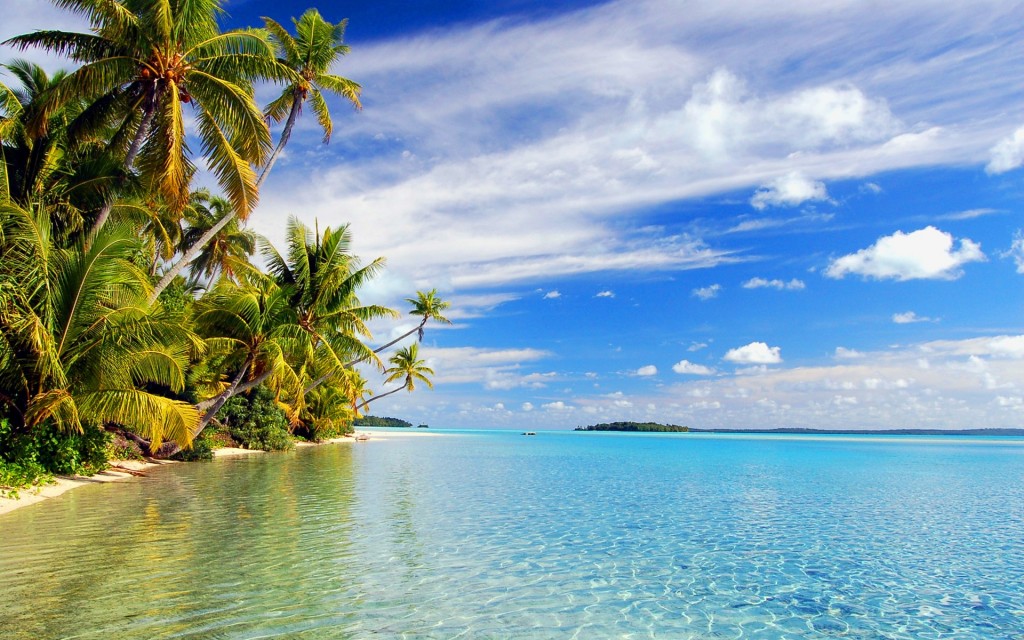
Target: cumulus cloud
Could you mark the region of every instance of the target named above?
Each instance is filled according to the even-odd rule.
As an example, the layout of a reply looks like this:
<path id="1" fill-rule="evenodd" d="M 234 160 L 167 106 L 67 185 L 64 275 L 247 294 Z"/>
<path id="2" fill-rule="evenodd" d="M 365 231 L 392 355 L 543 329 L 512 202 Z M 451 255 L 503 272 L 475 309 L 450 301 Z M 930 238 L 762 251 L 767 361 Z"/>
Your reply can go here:
<path id="1" fill-rule="evenodd" d="M 876 279 L 894 279 L 900 281 L 919 279 L 957 279 L 963 274 L 962 265 L 986 259 L 979 244 L 965 238 L 959 241 L 959 248 L 954 249 L 954 236 L 931 226 L 909 233 L 898 231 L 890 236 L 884 236 L 869 248 L 833 260 L 825 272 L 828 277 L 840 279 L 850 273 Z"/>
<path id="2" fill-rule="evenodd" d="M 529 412 L 533 411 L 535 407 L 534 406 L 531 402 L 523 402 L 521 406 L 521 409 L 525 412 Z"/>
<path id="3" fill-rule="evenodd" d="M 897 324 L 907 324 L 923 322 L 930 322 L 934 319 L 924 316 L 919 316 L 913 311 L 909 311 L 905 312 L 892 314 L 892 321 Z"/>
<path id="4" fill-rule="evenodd" d="M 696 364 L 684 359 L 674 364 L 672 368 L 675 373 L 686 375 L 692 375 L 705 376 L 714 374 L 714 370 L 704 365 Z"/>
<path id="5" fill-rule="evenodd" d="M 656 375 L 658 372 L 656 365 L 647 365 L 643 366 L 636 370 L 635 375 L 643 377 Z"/>
<path id="6" fill-rule="evenodd" d="M 796 171 L 777 178 L 764 185 L 756 191 L 750 202 L 755 209 L 762 210 L 770 206 L 795 206 L 808 201 L 822 201 L 828 199 L 827 191 L 823 182 L 812 180 L 801 172 Z"/>
<path id="7" fill-rule="evenodd" d="M 758 277 L 754 277 L 742 284 L 743 288 L 751 289 L 760 288 L 773 288 L 779 290 L 802 290 L 807 287 L 804 282 L 795 278 L 787 282 L 780 279 L 774 279 L 770 280 Z"/>
<path id="8" fill-rule="evenodd" d="M 602 298 L 615 298 L 615 293 L 610 290 L 604 290 L 596 294 L 595 297 Z"/>
<path id="9" fill-rule="evenodd" d="M 562 294 L 557 290 L 553 290 L 544 294 L 543 299 L 555 299 L 560 298 Z"/>
<path id="10" fill-rule="evenodd" d="M 986 171 L 991 174 L 1001 174 L 1020 167 L 1024 164 L 1024 125 L 1009 136 L 998 142 L 990 151 L 990 160 L 986 167 Z"/>
<path id="11" fill-rule="evenodd" d="M 765 342 L 753 342 L 743 346 L 729 350 L 724 357 L 725 360 L 731 362 L 739 364 L 752 364 L 756 365 L 775 364 L 782 362 L 780 347 L 769 347 Z"/>
<path id="12" fill-rule="evenodd" d="M 692 290 L 692 295 L 704 301 L 717 297 L 722 288 L 720 284 L 712 284 L 712 285 Z"/>

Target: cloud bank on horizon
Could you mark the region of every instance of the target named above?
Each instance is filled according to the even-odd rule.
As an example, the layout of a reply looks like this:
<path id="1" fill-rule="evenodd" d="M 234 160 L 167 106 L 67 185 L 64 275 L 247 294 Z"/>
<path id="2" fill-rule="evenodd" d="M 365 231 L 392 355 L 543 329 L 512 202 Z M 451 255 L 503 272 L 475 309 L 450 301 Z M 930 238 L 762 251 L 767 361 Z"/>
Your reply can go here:
<path id="1" fill-rule="evenodd" d="M 414 395 L 397 394 L 373 411 L 443 426 L 571 427 L 590 419 L 650 419 L 701 426 L 948 427 L 1020 426 L 1024 410 L 1024 351 L 1015 347 L 1022 329 L 1024 138 L 1024 50 L 1019 45 L 1022 1 L 862 3 L 711 1 L 689 3 L 684 13 L 670 0 L 622 0 L 534 19 L 518 14 L 484 22 L 453 19 L 450 26 L 356 42 L 338 72 L 363 84 L 364 111 L 356 115 L 335 102 L 336 138 L 325 148 L 306 117 L 268 182 L 252 221 L 255 230 L 280 243 L 284 216 L 293 213 L 323 226 L 351 223 L 358 254 L 389 257 L 389 274 L 366 295 L 397 304 L 416 287 L 437 287 L 456 302 L 456 328 L 429 334 L 423 351 L 438 374 L 438 389 Z M 5 30 L 26 31 L 64 15 L 35 0 L 19 6 Z M 252 2 L 283 22 L 306 6 Z"/>

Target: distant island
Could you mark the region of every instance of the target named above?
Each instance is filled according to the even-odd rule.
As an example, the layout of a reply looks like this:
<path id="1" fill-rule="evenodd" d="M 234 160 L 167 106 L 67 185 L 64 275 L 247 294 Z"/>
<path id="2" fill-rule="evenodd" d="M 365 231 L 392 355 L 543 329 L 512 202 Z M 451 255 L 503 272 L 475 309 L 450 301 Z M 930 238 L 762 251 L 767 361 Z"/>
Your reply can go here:
<path id="1" fill-rule="evenodd" d="M 807 434 L 830 435 L 918 435 L 941 436 L 957 435 L 976 436 L 1024 436 L 1024 429 L 1016 428 L 983 428 L 961 429 L 892 429 L 878 430 L 856 429 L 828 429 L 794 428 L 750 429 L 730 429 L 726 428 L 706 429 L 691 428 L 690 432 L 698 433 L 771 434 Z"/>
<path id="2" fill-rule="evenodd" d="M 585 426 L 577 426 L 574 431 L 603 431 L 636 432 L 676 433 L 687 432 L 690 430 L 688 426 L 669 425 L 647 422 L 643 423 L 637 422 L 614 422 Z"/>
<path id="3" fill-rule="evenodd" d="M 358 418 L 353 421 L 354 426 L 390 427 L 397 427 L 410 428 L 414 425 L 412 423 L 401 419 L 389 417 L 380 417 L 368 415 Z M 420 425 L 419 428 L 423 428 L 427 425 Z"/>
<path id="4" fill-rule="evenodd" d="M 806 435 L 910 435 L 933 436 L 1024 436 L 1024 429 L 1016 428 L 933 429 L 898 429 L 876 430 L 852 429 L 779 428 L 763 429 L 721 428 L 692 428 L 684 426 L 623 421 L 585 426 L 577 426 L 574 431 L 612 431 L 623 432 L 692 433 L 735 434 L 783 434 Z"/>

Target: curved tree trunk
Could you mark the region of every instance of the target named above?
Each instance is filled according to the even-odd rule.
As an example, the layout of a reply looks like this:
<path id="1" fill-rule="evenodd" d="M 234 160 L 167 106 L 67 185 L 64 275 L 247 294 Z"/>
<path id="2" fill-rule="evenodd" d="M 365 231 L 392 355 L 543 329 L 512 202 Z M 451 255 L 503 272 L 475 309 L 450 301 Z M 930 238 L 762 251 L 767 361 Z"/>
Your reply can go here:
<path id="1" fill-rule="evenodd" d="M 424 319 L 416 327 L 395 339 L 373 351 L 374 355 L 386 349 L 403 340 L 414 333 L 419 333 L 419 339 L 422 340 L 423 333 L 423 329 L 429 317 L 424 316 Z M 333 371 L 323 375 L 303 389 L 303 393 L 307 394 L 319 387 L 323 383 L 330 379 L 337 371 Z M 366 360 L 365 356 L 348 362 L 343 365 L 343 369 L 349 369 L 357 364 Z"/>
<path id="2" fill-rule="evenodd" d="M 142 120 L 125 158 L 125 167 L 128 171 L 133 167 L 134 163 L 156 114 L 155 101 L 147 107 Z M 86 238 L 84 246 L 88 249 L 96 235 L 108 219 L 114 203 L 111 199 L 110 201 L 104 204 Z"/>
<path id="3" fill-rule="evenodd" d="M 154 288 L 147 302 L 150 306 L 156 301 L 160 294 L 173 280 L 203 249 L 224 227 L 234 219 L 235 215 L 234 211 L 228 211 L 218 222 L 205 232 L 161 278 Z"/>
<path id="4" fill-rule="evenodd" d="M 269 173 L 289 139 L 301 108 L 302 99 L 300 94 L 296 93 L 293 97 L 293 101 L 290 110 L 288 118 L 284 127 L 278 144 L 261 173 L 256 184 L 257 190 L 261 187 Z"/>
<path id="5" fill-rule="evenodd" d="M 270 377 L 272 371 L 268 370 L 253 380 L 245 383 L 241 383 L 251 363 L 246 363 L 237 375 L 228 389 L 214 397 L 194 405 L 197 409 L 204 412 L 198 426 L 192 435 L 193 439 L 198 437 L 206 427 L 215 417 L 217 413 L 230 398 L 248 391 L 260 385 Z M 165 453 L 161 451 L 161 457 L 170 457 L 183 450 L 179 444 L 175 443 L 173 447 Z"/>
<path id="6" fill-rule="evenodd" d="M 203 249 L 235 216 L 234 211 L 230 211 L 212 227 L 204 233 L 160 279 L 149 299 L 147 304 L 153 304 L 160 294 L 187 265 L 191 263 Z M 301 99 L 296 96 L 280 140 L 272 155 L 257 180 L 256 187 L 259 190 L 284 147 L 289 139 L 301 105 Z"/>
<path id="7" fill-rule="evenodd" d="M 405 384 L 395 389 L 379 395 L 372 397 L 356 407 L 357 412 L 368 406 L 372 402 L 376 400 L 380 399 L 398 392 L 407 388 Z"/>

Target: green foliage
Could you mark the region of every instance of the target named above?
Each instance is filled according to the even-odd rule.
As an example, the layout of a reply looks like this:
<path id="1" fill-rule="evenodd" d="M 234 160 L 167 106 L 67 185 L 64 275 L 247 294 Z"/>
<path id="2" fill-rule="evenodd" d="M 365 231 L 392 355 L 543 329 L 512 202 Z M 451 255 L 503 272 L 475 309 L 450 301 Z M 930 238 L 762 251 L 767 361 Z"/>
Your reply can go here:
<path id="1" fill-rule="evenodd" d="M 613 422 L 581 427 L 577 427 L 575 431 L 609 431 L 632 432 L 652 432 L 667 433 L 688 432 L 690 427 L 675 425 L 665 425 L 657 423 L 617 422 Z"/>
<path id="2" fill-rule="evenodd" d="M 189 462 L 196 461 L 209 461 L 213 459 L 213 451 L 219 444 L 218 433 L 211 429 L 205 429 L 198 437 L 194 438 L 190 448 L 182 450 L 173 457 L 173 459 Z"/>
<path id="3" fill-rule="evenodd" d="M 232 437 L 247 448 L 274 451 L 290 450 L 294 445 L 288 429 L 288 421 L 284 411 L 276 403 L 272 392 L 264 387 L 259 387 L 247 396 L 236 396 L 228 401 L 218 414 L 218 418 L 225 426 Z"/>
<path id="4" fill-rule="evenodd" d="M 404 420 L 390 417 L 381 417 L 366 415 L 355 420 L 353 424 L 357 426 L 395 427 L 413 427 L 412 423 Z"/>
<path id="5" fill-rule="evenodd" d="M 107 446 L 107 456 L 109 460 L 140 460 L 144 459 L 143 452 L 137 443 L 119 434 L 113 434 Z"/>
<path id="6" fill-rule="evenodd" d="M 44 478 L 48 474 L 72 475 L 77 474 L 89 475 L 105 469 L 108 465 L 108 446 L 111 440 L 111 434 L 95 426 L 85 426 L 80 433 L 60 431 L 53 423 L 46 423 L 29 431 L 14 431 L 9 420 L 0 420 L 0 458 L 11 481 L 0 481 L 0 485 L 15 486 L 25 486 L 38 483 L 35 478 Z"/>

